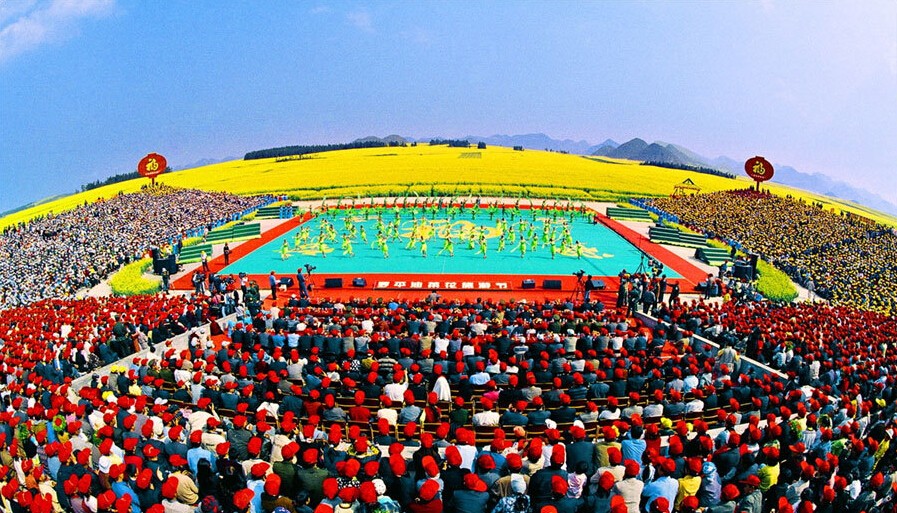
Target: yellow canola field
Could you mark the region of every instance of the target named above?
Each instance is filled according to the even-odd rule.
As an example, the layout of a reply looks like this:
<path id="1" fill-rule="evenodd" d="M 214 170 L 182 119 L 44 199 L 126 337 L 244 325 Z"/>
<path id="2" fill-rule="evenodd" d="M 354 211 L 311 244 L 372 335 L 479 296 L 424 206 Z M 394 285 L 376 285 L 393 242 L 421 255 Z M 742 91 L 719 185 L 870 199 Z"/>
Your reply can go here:
<path id="1" fill-rule="evenodd" d="M 246 195 L 261 194 L 286 194 L 293 199 L 346 198 L 377 196 L 436 195 L 570 198 L 585 201 L 618 201 L 629 197 L 664 196 L 671 194 L 675 185 L 689 178 L 705 192 L 748 187 L 754 183 L 745 177 L 730 179 L 687 171 L 640 165 L 636 162 L 532 150 L 518 151 L 508 148 L 491 146 L 484 150 L 424 145 L 417 146 L 358 149 L 311 154 L 303 158 L 244 160 L 231 161 L 162 175 L 156 180 L 169 185 Z M 98 198 L 109 198 L 120 192 L 133 192 L 149 181 L 142 178 L 115 184 L 42 203 L 0 219 L 0 228 L 50 212 L 57 213 Z M 828 208 L 844 209 L 890 224 L 897 224 L 893 218 L 846 202 L 774 184 L 767 184 L 773 192 L 825 203 Z"/>

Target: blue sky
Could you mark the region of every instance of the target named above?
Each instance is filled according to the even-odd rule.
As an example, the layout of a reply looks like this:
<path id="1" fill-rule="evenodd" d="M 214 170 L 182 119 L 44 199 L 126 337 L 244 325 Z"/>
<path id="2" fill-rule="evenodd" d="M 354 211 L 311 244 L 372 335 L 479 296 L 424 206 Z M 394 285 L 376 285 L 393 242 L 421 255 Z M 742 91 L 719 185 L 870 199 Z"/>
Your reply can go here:
<path id="1" fill-rule="evenodd" d="M 80 0 L 8 0 L 0 4 L 0 211 L 51 195 L 75 191 L 83 183 L 134 169 L 138 160 L 149 151 L 161 152 L 176 166 L 207 158 L 240 157 L 249 150 L 282 145 L 347 141 L 369 135 L 452 136 L 543 132 L 555 138 L 625 141 L 633 137 L 679 143 L 711 158 L 722 154 L 740 160 L 757 153 L 805 172 L 819 172 L 870 189 L 897 203 L 897 1 L 809 2 L 798 1 L 692 2 L 283 2 Z"/>

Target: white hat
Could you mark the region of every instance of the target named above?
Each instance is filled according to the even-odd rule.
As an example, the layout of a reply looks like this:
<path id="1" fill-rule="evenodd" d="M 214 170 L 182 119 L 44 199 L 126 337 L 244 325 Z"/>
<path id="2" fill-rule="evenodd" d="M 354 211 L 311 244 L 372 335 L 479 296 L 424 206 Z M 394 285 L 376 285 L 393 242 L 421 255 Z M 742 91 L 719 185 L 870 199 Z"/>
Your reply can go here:
<path id="1" fill-rule="evenodd" d="M 104 473 L 108 473 L 110 469 L 111 465 L 111 460 L 106 456 L 101 456 L 98 462 L 98 471 Z"/>

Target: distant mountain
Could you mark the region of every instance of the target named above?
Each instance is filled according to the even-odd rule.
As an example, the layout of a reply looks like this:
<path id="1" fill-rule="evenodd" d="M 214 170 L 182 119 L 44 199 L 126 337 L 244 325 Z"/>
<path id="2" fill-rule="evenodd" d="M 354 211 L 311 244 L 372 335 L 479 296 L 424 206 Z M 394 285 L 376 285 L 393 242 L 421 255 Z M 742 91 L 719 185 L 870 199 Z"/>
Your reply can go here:
<path id="1" fill-rule="evenodd" d="M 848 184 L 819 173 L 803 173 L 789 166 L 774 164 L 774 178 L 770 181 L 818 193 L 837 198 L 852 201 L 870 208 L 893 215 L 897 215 L 897 206 L 874 193 Z"/>
<path id="2" fill-rule="evenodd" d="M 553 139 L 545 134 L 541 133 L 534 134 L 514 135 L 494 135 L 486 137 L 482 136 L 470 135 L 460 138 L 466 139 L 472 143 L 484 142 L 488 145 L 504 146 L 507 147 L 520 146 L 530 149 L 561 151 L 574 154 L 589 154 L 589 151 L 592 147 L 589 142 L 584 140 L 576 141 L 570 139 L 560 140 Z M 608 140 L 611 144 L 617 144 L 612 141 Z"/>
<path id="3" fill-rule="evenodd" d="M 647 162 L 660 162 L 672 164 L 702 167 L 712 167 L 706 159 L 683 147 L 658 141 L 650 144 L 639 138 L 635 138 L 614 148 L 606 145 L 600 147 L 590 154 L 594 155 Z"/>
<path id="4" fill-rule="evenodd" d="M 239 159 L 236 157 L 226 157 L 221 159 L 209 158 L 201 159 L 189 164 L 178 165 L 176 166 L 171 166 L 171 170 L 175 171 L 205 166 L 222 162 L 230 161 Z"/>

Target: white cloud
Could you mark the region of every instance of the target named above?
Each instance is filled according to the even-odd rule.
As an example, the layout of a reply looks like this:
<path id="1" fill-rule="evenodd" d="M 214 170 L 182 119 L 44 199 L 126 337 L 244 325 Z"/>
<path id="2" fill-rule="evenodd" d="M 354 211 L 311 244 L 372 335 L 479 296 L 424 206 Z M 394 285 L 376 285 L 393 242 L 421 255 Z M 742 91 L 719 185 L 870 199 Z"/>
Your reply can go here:
<path id="1" fill-rule="evenodd" d="M 313 7 L 313 8 L 309 10 L 309 13 L 313 15 L 325 14 L 331 12 L 331 10 L 328 6 L 324 5 L 320 5 L 320 6 Z"/>
<path id="2" fill-rule="evenodd" d="M 0 8 L 0 63 L 8 60 L 33 49 L 45 43 L 62 41 L 77 34 L 77 22 L 83 18 L 101 17 L 111 12 L 116 0 L 47 0 L 26 2 L 16 5 L 3 4 Z"/>
<path id="3" fill-rule="evenodd" d="M 365 11 L 355 11 L 353 12 L 347 13 L 346 17 L 350 24 L 351 24 L 363 32 L 374 33 L 375 31 L 372 19 L 369 13 Z"/>

